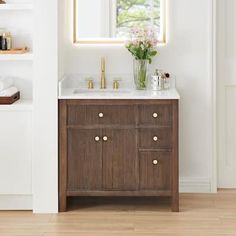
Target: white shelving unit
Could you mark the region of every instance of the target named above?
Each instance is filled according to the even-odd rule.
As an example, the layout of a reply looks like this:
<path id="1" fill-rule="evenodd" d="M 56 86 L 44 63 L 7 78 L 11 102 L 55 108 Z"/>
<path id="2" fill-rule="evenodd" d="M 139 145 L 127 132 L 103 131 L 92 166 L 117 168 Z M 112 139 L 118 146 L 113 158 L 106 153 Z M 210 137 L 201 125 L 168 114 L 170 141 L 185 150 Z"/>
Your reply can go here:
<path id="1" fill-rule="evenodd" d="M 33 50 L 24 54 L 0 54 L 0 76 L 10 76 L 14 78 L 15 86 L 19 88 L 21 93 L 21 99 L 11 105 L 0 105 L 0 128 L 1 132 L 0 141 L 0 209 L 9 210 L 13 209 L 22 210 L 28 210 L 32 209 L 32 140 L 33 134 L 32 130 L 33 104 Z M 31 49 L 33 49 L 33 10 L 33 0 L 29 3 L 20 2 L 20 0 L 14 1 L 9 0 L 9 3 L 0 5 L 0 28 L 3 28 L 12 33 L 13 37 L 13 46 L 18 47 L 28 46 Z M 9 179 L 6 185 L 6 179 Z"/>
<path id="2" fill-rule="evenodd" d="M 33 8 L 33 4 L 17 4 L 11 3 L 13 4 L 0 4 L 0 11 L 4 11 L 15 10 L 32 10 Z"/>

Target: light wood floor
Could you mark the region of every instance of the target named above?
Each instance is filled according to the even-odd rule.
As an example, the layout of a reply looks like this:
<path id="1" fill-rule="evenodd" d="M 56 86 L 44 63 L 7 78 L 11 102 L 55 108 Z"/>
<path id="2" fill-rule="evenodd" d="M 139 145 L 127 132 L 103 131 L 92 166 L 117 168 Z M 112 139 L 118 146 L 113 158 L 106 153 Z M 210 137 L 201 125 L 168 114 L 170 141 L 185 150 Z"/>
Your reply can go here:
<path id="1" fill-rule="evenodd" d="M 56 215 L 51 214 L 47 215 L 34 215 L 30 212 L 0 212 L 0 236 L 83 236 L 146 236 L 157 236 L 155 235 L 170 236 L 174 235 L 183 236 L 229 236 L 236 235 L 236 190 L 220 190 L 218 194 L 181 194 L 180 200 L 181 208 L 181 213 L 170 213 L 168 204 L 164 201 L 153 199 L 128 199 L 84 200 L 80 200 L 77 202 L 73 202 L 70 212 Z"/>

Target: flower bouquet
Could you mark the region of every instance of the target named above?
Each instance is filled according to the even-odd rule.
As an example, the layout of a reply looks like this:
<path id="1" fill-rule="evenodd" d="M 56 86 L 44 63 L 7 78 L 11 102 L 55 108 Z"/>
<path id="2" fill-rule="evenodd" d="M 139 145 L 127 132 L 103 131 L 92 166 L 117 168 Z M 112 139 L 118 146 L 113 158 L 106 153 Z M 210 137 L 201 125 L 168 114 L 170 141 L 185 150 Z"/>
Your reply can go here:
<path id="1" fill-rule="evenodd" d="M 152 58 L 157 55 L 157 50 L 156 48 L 158 41 L 152 29 L 146 28 L 135 28 L 131 30 L 131 38 L 130 40 L 126 42 L 126 47 L 130 53 L 134 56 L 134 79 L 136 87 L 139 90 L 145 90 L 147 86 L 148 68 L 148 64 L 152 64 Z"/>

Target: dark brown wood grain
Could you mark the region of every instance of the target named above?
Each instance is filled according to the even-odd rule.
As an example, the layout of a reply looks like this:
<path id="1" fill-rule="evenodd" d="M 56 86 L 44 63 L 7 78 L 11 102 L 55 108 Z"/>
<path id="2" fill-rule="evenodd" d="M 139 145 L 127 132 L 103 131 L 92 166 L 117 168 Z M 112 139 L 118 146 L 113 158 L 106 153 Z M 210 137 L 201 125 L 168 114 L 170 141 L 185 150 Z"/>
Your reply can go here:
<path id="1" fill-rule="evenodd" d="M 59 104 L 59 211 L 62 212 L 66 211 L 67 207 L 67 198 L 66 194 L 67 188 L 67 126 L 66 128 L 67 120 L 67 105 L 65 100 L 61 100 Z"/>
<path id="2" fill-rule="evenodd" d="M 139 129 L 139 147 L 142 149 L 154 149 L 163 148 L 168 149 L 172 147 L 172 129 L 170 128 L 143 128 Z M 157 138 L 157 141 L 154 141 L 154 138 Z"/>
<path id="3" fill-rule="evenodd" d="M 138 186 L 137 179 L 138 172 L 137 165 L 137 146 L 135 137 L 137 132 L 135 129 L 103 129 L 103 136 L 108 136 L 108 141 L 103 143 L 103 180 L 104 190 L 136 190 Z"/>
<path id="4" fill-rule="evenodd" d="M 158 106 L 156 105 L 149 105 L 143 104 L 145 105 L 139 105 L 139 124 L 142 125 L 152 125 L 167 126 L 171 126 L 172 124 L 172 105 L 170 101 L 169 103 L 165 104 L 161 104 L 161 102 Z M 154 112 L 155 113 L 157 114 L 157 117 L 153 117 Z"/>
<path id="5" fill-rule="evenodd" d="M 141 152 L 139 156 L 140 176 L 140 186 L 139 186 L 141 190 L 166 190 L 166 191 L 171 189 L 171 153 L 169 152 Z M 154 165 L 152 161 L 156 161 L 159 163 L 155 165 Z"/>
<path id="6" fill-rule="evenodd" d="M 87 197 L 94 196 L 98 197 L 101 196 L 110 196 L 117 197 L 121 196 L 128 197 L 154 197 L 152 196 L 161 197 L 161 196 L 170 197 L 171 195 L 171 191 L 169 190 L 143 190 L 125 191 L 124 190 L 118 191 L 90 191 L 76 190 L 74 191 L 67 191 L 67 196 L 73 197 L 78 196 L 89 196 Z"/>
<path id="7" fill-rule="evenodd" d="M 173 111 L 173 115 L 172 119 L 173 125 L 173 137 L 172 135 L 173 142 L 172 157 L 173 159 L 171 163 L 172 163 L 171 175 L 172 177 L 172 211 L 175 212 L 179 212 L 179 102 L 176 100 L 175 99 L 172 103 Z"/>
<path id="8" fill-rule="evenodd" d="M 69 105 L 68 108 L 68 125 L 103 125 L 107 124 L 110 125 L 131 125 L 135 123 L 135 106 L 125 105 L 115 105 L 117 106 L 109 105 L 86 105 L 88 106 L 82 105 Z M 99 113 L 103 113 L 103 117 L 99 117 Z"/>
<path id="9" fill-rule="evenodd" d="M 68 165 L 68 173 L 67 190 L 102 190 L 102 175 L 103 171 L 102 154 L 102 147 L 101 130 L 97 129 L 98 130 L 69 129 L 68 130 Z M 95 141 L 95 137 L 99 137 L 100 139 L 99 141 Z"/>
<path id="10" fill-rule="evenodd" d="M 59 193 L 60 211 L 66 211 L 66 198 L 69 196 L 167 196 L 171 197 L 172 207 L 172 211 L 179 211 L 178 174 L 178 100 L 61 100 L 59 109 L 60 131 L 60 156 Z M 158 160 L 158 165 L 153 165 L 153 160 Z M 97 135 L 100 139 L 98 143 L 94 139 Z M 159 139 L 156 143 L 153 139 L 154 135 Z M 106 141 L 102 140 L 105 135 L 109 139 Z M 158 117 L 154 118 L 152 113 L 157 113 Z M 102 118 L 97 115 L 100 113 L 104 113 Z"/>

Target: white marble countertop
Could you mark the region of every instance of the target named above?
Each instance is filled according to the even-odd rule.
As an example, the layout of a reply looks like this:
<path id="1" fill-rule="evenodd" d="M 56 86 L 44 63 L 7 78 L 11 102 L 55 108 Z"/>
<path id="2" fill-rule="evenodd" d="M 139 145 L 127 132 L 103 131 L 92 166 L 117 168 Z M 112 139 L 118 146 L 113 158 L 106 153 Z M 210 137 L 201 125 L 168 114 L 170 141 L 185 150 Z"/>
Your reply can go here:
<path id="1" fill-rule="evenodd" d="M 112 82 L 115 77 L 112 75 L 107 75 L 107 89 L 99 89 L 100 83 L 99 76 L 91 76 L 94 80 L 94 86 L 95 88 L 91 90 L 87 89 L 87 81 L 85 78 L 89 77 L 88 75 L 76 74 L 74 75 L 65 75 L 59 82 L 58 86 L 59 94 L 58 99 L 118 99 L 164 99 L 171 99 L 175 100 L 181 99 L 174 85 L 172 87 L 170 90 L 157 91 L 153 91 L 149 89 L 143 91 L 137 90 L 134 87 L 133 79 L 132 75 L 119 75 L 121 76 L 116 75 L 116 77 L 124 78 L 120 82 L 120 87 L 117 91 L 113 89 Z"/>
<path id="2" fill-rule="evenodd" d="M 163 99 L 171 99 L 176 100 L 180 99 L 180 96 L 176 89 L 173 88 L 169 90 L 158 91 L 144 90 L 146 91 L 132 90 L 120 90 L 116 91 L 108 90 L 85 90 L 87 89 L 82 90 L 78 90 L 70 88 L 65 88 L 60 91 L 58 99 L 111 99 Z"/>

